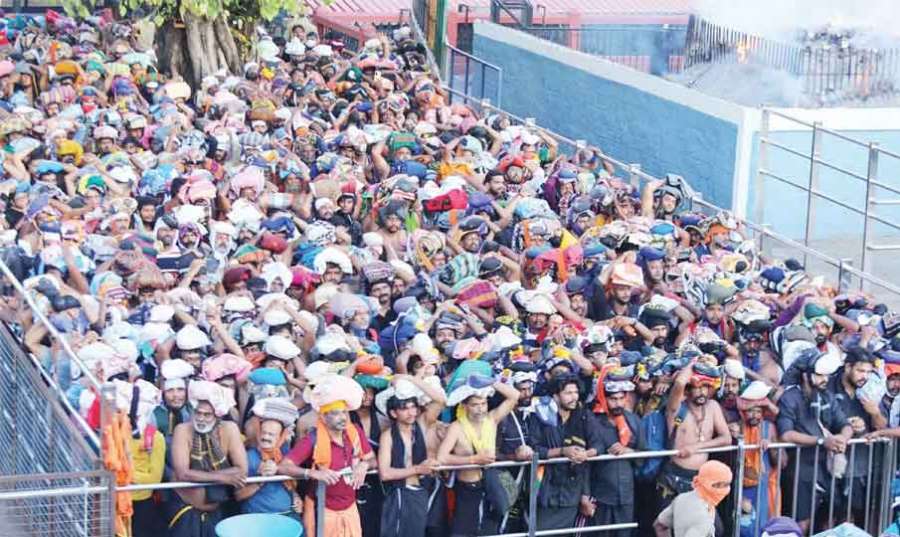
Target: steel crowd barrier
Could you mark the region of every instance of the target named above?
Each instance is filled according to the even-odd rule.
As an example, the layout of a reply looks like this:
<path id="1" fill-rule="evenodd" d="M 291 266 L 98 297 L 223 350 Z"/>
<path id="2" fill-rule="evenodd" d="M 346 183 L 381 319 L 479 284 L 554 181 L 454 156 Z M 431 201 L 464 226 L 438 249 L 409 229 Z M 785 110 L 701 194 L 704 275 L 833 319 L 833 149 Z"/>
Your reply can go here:
<path id="1" fill-rule="evenodd" d="M 807 245 L 776 232 L 769 226 L 740 218 L 740 223 L 758 245 L 758 251 L 764 255 L 767 251 L 774 257 L 781 259 L 796 256 L 802 256 L 810 276 L 818 274 L 829 278 L 842 293 L 855 288 L 867 291 L 892 307 L 900 308 L 900 286 L 854 266 L 853 258 L 835 258 Z M 607 154 L 600 148 L 589 144 L 586 140 L 576 140 L 536 125 L 533 118 L 523 118 L 499 108 L 488 99 L 478 99 L 445 85 L 444 89 L 449 95 L 452 102 L 461 102 L 487 112 L 505 115 L 512 123 L 528 125 L 539 130 L 555 140 L 559 145 L 560 151 L 571 154 L 580 149 L 593 151 L 597 157 L 608 163 L 615 169 L 616 175 L 627 179 L 636 188 L 645 183 L 658 180 L 658 178 L 644 171 L 639 163 L 627 163 Z M 700 192 L 694 192 L 689 201 L 691 209 L 711 214 L 727 210 L 705 200 Z M 881 200 L 880 204 L 887 205 L 890 200 Z M 884 183 L 876 183 L 872 185 L 881 187 Z"/>
<path id="2" fill-rule="evenodd" d="M 833 527 L 837 521 L 851 521 L 871 534 L 878 535 L 893 519 L 894 498 L 891 486 L 897 474 L 897 440 L 855 438 L 848 442 L 848 449 L 845 453 L 849 458 L 845 477 L 839 479 L 829 472 L 825 480 L 829 487 L 822 493 L 813 485 L 810 499 L 810 527 Z M 819 482 L 820 463 L 813 467 L 812 481 L 801 480 L 800 454 L 802 450 L 812 450 L 814 460 L 820 460 L 821 446 L 805 446 L 784 442 L 774 442 L 766 445 L 748 444 L 739 439 L 736 445 L 698 450 L 698 454 L 735 454 L 738 460 L 732 464 L 734 479 L 730 494 L 733 505 L 731 516 L 734 537 L 740 537 L 744 495 L 745 453 L 755 450 L 777 450 L 775 460 L 768 463 L 777 477 L 776 513 L 768 513 L 768 517 L 796 513 L 798 492 L 807 484 Z M 539 487 L 535 479 L 539 466 L 572 463 L 565 457 L 539 459 L 535 453 L 530 461 L 502 461 L 487 465 L 439 466 L 437 472 L 448 472 L 471 469 L 505 469 L 528 466 L 527 532 L 501 533 L 490 537 L 517 537 L 567 534 L 573 532 L 587 533 L 638 528 L 638 522 L 565 528 L 537 531 L 537 503 Z M 676 456 L 677 450 L 638 451 L 620 455 L 603 454 L 588 458 L 585 464 L 634 459 L 649 459 Z M 214 484 L 197 482 L 171 482 L 117 487 L 115 492 L 125 492 L 206 487 Z M 323 517 L 326 485 L 320 481 L 317 485 L 316 513 L 317 517 L 316 537 L 324 537 Z M 290 476 L 276 475 L 267 477 L 257 476 L 247 478 L 247 484 L 280 482 L 294 480 Z M 784 472 L 793 478 L 788 484 L 792 499 L 789 511 L 784 503 Z M 755 515 L 752 536 L 760 535 L 761 519 Z M 758 506 L 762 498 L 762 487 L 757 486 L 753 505 Z M 862 495 L 861 507 L 854 510 L 854 494 Z M 865 450 L 864 457 L 858 457 L 859 450 Z M 853 486 L 859 478 L 859 491 Z M 378 475 L 373 469 L 369 474 Z M 792 455 L 788 464 L 789 451 Z"/>

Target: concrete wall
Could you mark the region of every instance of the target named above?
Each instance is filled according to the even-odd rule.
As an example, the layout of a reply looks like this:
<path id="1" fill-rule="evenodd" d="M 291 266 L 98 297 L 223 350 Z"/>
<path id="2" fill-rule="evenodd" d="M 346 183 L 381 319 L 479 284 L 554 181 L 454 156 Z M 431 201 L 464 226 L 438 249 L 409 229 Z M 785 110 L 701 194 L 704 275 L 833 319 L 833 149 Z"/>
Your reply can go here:
<path id="1" fill-rule="evenodd" d="M 740 216 L 746 206 L 747 183 L 752 149 L 752 136 L 746 136 L 744 125 L 748 112 L 743 107 L 707 96 L 681 86 L 505 27 L 480 22 L 475 24 L 473 55 L 503 68 L 502 107 L 517 115 L 536 118 L 538 124 L 568 137 L 585 139 L 622 161 L 640 163 L 648 173 L 659 176 L 669 172 L 682 175 L 709 200 L 723 207 L 733 207 Z"/>

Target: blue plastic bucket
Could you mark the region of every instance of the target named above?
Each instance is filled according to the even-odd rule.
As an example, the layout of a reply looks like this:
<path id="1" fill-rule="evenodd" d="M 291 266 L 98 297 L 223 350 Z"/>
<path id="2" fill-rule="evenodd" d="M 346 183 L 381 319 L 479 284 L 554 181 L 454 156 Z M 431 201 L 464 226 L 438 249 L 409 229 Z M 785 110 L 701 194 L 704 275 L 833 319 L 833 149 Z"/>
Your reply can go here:
<path id="1" fill-rule="evenodd" d="M 218 537 L 303 537 L 303 529 L 300 522 L 287 516 L 275 514 L 243 514 L 225 519 L 216 525 L 215 532 Z"/>

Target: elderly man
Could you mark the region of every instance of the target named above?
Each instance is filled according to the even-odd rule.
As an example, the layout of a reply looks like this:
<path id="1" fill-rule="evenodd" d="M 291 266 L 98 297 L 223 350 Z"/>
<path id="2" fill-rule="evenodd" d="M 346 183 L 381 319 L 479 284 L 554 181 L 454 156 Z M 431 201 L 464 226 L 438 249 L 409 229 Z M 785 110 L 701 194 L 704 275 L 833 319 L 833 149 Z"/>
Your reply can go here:
<path id="1" fill-rule="evenodd" d="M 252 412 L 259 420 L 256 446 L 247 450 L 248 476 L 272 476 L 277 474 L 278 465 L 287 453 L 298 415 L 298 411 L 291 401 L 285 398 L 273 398 L 260 399 L 253 407 Z M 241 504 L 241 513 L 272 513 L 298 517 L 302 510 L 302 505 L 294 492 L 296 483 L 292 481 L 249 484 L 236 492 L 235 497 Z"/>
<path id="2" fill-rule="evenodd" d="M 217 384 L 206 381 L 192 381 L 187 394 L 194 409 L 190 420 L 175 427 L 172 442 L 172 462 L 176 480 L 213 484 L 203 488 L 177 489 L 167 506 L 169 535 L 173 537 L 214 537 L 216 524 L 223 518 L 222 504 L 230 498 L 229 486 L 239 490 L 245 485 L 247 473 L 247 457 L 238 427 L 232 422 L 222 420 L 235 404 L 231 391 Z"/>
<path id="3" fill-rule="evenodd" d="M 367 438 L 361 427 L 351 423 L 349 412 L 360 407 L 364 393 L 362 387 L 351 378 L 331 374 L 319 380 L 309 395 L 309 402 L 318 416 L 316 427 L 295 446 L 284 458 L 277 468 L 279 472 L 293 477 L 310 478 L 323 481 L 328 485 L 325 491 L 324 536 L 329 537 L 362 537 L 361 523 L 356 503 L 356 492 L 364 482 L 367 472 L 375 467 L 375 458 Z M 315 534 L 315 509 L 304 509 L 304 522 L 308 534 Z M 311 468 L 301 467 L 310 462 Z"/>
<path id="4" fill-rule="evenodd" d="M 445 465 L 486 465 L 496 461 L 496 448 L 497 426 L 517 405 L 520 393 L 511 386 L 477 374 L 472 374 L 451 392 L 446 403 L 450 407 L 457 406 L 456 415 L 457 419 L 450 425 L 438 451 L 438 460 Z M 472 536 L 481 534 L 485 531 L 494 533 L 490 527 L 510 506 L 504 505 L 499 510 L 497 500 L 507 505 L 502 499 L 487 495 L 488 487 L 487 471 L 470 469 L 457 472 L 454 490 L 456 495 L 456 509 L 451 529 L 451 536 Z M 504 397 L 503 403 L 492 410 L 488 410 L 488 400 L 497 391 Z M 493 507 L 491 521 L 487 520 L 485 500 Z"/>

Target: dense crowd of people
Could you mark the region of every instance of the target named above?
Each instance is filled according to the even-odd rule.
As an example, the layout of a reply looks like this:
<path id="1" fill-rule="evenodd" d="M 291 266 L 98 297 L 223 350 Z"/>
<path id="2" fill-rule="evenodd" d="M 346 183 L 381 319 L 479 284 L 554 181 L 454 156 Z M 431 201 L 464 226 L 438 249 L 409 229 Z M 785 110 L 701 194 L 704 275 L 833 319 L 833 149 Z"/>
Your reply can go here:
<path id="1" fill-rule="evenodd" d="M 639 529 L 616 530 L 614 535 L 718 535 L 738 522 L 742 535 L 803 535 L 816 511 L 834 497 L 836 518 L 861 523 L 868 502 L 864 488 L 886 461 L 847 446 L 852 438 L 900 437 L 900 316 L 871 296 L 841 293 L 794 261 L 764 257 L 731 214 L 693 212 L 687 182 L 674 174 L 635 189 L 593 148 L 567 154 L 539 127 L 514 124 L 505 115 L 452 103 L 405 25 L 349 51 L 340 41 L 295 24 L 284 37 L 259 30 L 242 74 L 214 73 L 193 86 L 157 72 L 153 50 L 142 50 L 129 21 L 57 18 L 9 19 L 0 69 L 2 258 L 80 360 L 72 361 L 23 299 L 6 287 L 0 315 L 20 332 L 23 343 L 58 379 L 70 403 L 105 439 L 104 459 L 120 483 L 201 482 L 208 486 L 121 494 L 116 503 L 118 535 L 212 536 L 219 520 L 240 513 L 275 513 L 301 519 L 308 535 L 315 535 L 315 483 L 325 482 L 324 535 L 347 537 L 475 536 L 526 528 L 530 482 L 537 486 L 537 530 L 638 522 Z M 101 395 L 81 367 L 115 388 L 113 419 L 101 420 Z M 527 465 L 485 468 L 496 461 L 530 461 L 565 458 L 530 475 Z M 739 442 L 763 448 L 713 455 L 704 451 Z M 664 458 L 621 457 L 639 451 L 670 449 L 678 454 Z M 248 484 L 247 477 L 277 475 L 292 480 Z M 768 448 L 776 440 L 805 446 L 799 451 Z"/>

